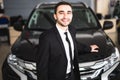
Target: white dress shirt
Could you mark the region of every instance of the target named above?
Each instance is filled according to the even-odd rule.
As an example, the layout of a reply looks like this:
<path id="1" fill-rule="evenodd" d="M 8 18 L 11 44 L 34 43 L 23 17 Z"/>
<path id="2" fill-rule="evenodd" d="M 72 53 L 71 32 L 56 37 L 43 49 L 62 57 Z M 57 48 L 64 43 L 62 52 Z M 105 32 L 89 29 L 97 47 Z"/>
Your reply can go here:
<path id="1" fill-rule="evenodd" d="M 66 73 L 70 73 L 71 71 L 71 65 L 70 60 L 69 49 L 69 45 L 67 41 L 66 40 L 66 35 L 63 33 L 67 32 L 68 33 L 68 37 L 70 41 L 71 45 L 72 53 L 72 60 L 74 56 L 74 46 L 72 38 L 70 32 L 69 33 L 68 29 L 65 31 L 58 27 L 58 25 L 56 25 L 57 28 L 60 35 L 65 49 L 67 60 L 68 60 L 67 69 Z"/>

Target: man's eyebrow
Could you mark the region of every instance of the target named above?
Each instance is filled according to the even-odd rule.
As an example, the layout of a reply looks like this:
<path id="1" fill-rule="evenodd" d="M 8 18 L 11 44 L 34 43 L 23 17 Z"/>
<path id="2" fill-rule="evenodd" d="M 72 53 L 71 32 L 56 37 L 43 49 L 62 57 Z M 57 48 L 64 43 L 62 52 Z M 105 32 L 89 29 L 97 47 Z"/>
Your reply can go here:
<path id="1" fill-rule="evenodd" d="M 58 12 L 65 12 L 61 10 L 61 11 Z M 71 11 L 66 11 L 69 12 L 73 12 Z"/>
<path id="2" fill-rule="evenodd" d="M 71 12 L 73 11 L 69 11 L 67 12 Z"/>
<path id="3" fill-rule="evenodd" d="M 58 12 L 65 12 L 61 10 L 61 11 Z"/>

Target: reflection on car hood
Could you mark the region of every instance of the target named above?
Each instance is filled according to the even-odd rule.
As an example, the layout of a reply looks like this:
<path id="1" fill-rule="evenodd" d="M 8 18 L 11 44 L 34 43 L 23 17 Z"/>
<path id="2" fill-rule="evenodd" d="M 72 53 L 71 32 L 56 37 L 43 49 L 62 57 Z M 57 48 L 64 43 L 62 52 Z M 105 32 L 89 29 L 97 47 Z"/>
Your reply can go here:
<path id="1" fill-rule="evenodd" d="M 77 36 L 77 40 L 81 45 L 81 43 L 86 45 L 87 46 L 91 46 L 89 45 L 95 44 L 99 46 L 99 52 L 91 52 L 93 53 L 89 52 L 83 52 L 85 51 L 82 52 L 78 51 L 79 53 L 79 60 L 80 58 L 79 62 L 84 62 L 98 60 L 105 58 L 111 55 L 111 53 L 115 52 L 114 51 L 114 47 L 113 49 L 114 46 L 111 44 L 107 44 L 112 42 L 108 42 L 106 35 L 103 31 L 99 30 L 89 30 L 85 31 L 81 31 L 77 32 L 76 38 Z"/>
<path id="2" fill-rule="evenodd" d="M 114 51 L 113 48 L 114 50 L 113 46 L 107 44 L 107 40 L 104 33 L 102 32 L 104 31 L 98 30 L 87 30 L 83 31 L 77 31 L 77 35 L 76 35 L 78 42 L 84 44 L 88 46 L 92 44 L 95 44 L 99 46 L 99 51 L 96 55 L 96 53 L 78 53 L 80 54 L 79 58 L 80 56 L 79 60 L 80 59 L 79 61 L 81 62 L 82 60 L 82 62 L 85 61 L 91 61 L 95 60 L 102 59 L 108 56 Z M 37 45 L 39 42 L 39 35 L 42 33 L 38 31 L 26 31 L 24 32 L 23 33 L 22 37 L 19 38 L 17 42 L 13 45 L 12 50 L 12 54 L 14 54 L 18 57 L 22 59 L 31 61 L 35 61 L 36 57 L 35 58 L 35 53 L 37 50 L 37 48 L 35 48 L 39 45 Z M 86 57 L 88 58 L 85 58 Z"/>

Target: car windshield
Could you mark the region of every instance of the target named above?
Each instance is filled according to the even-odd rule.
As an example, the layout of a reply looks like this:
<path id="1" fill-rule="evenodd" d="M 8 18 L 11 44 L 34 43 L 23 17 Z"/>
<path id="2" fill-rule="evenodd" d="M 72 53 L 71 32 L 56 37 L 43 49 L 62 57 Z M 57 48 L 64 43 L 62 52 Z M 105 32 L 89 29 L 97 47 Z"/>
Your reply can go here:
<path id="1" fill-rule="evenodd" d="M 32 15 L 28 24 L 28 28 L 30 29 L 39 30 L 45 30 L 50 28 L 54 26 L 55 22 L 53 15 L 54 14 L 54 10 L 53 9 L 55 8 L 50 8 L 46 7 L 48 8 L 37 9 L 34 11 Z M 82 7 L 73 7 L 73 19 L 71 25 L 76 27 L 77 30 L 85 29 L 89 29 L 98 28 L 97 22 L 95 21 L 97 21 L 93 14 L 90 10 L 91 9 L 89 9 Z"/>

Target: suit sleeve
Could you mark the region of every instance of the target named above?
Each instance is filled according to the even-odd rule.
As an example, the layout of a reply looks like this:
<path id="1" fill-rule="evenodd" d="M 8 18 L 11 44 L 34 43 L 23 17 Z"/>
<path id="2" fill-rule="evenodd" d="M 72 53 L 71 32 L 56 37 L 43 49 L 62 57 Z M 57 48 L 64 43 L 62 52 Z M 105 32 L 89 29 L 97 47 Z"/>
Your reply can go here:
<path id="1" fill-rule="evenodd" d="M 45 37 L 40 37 L 39 39 L 39 43 L 37 55 L 36 54 L 37 58 L 37 80 L 48 80 L 48 68 L 49 54 L 49 43 L 47 38 Z"/>

